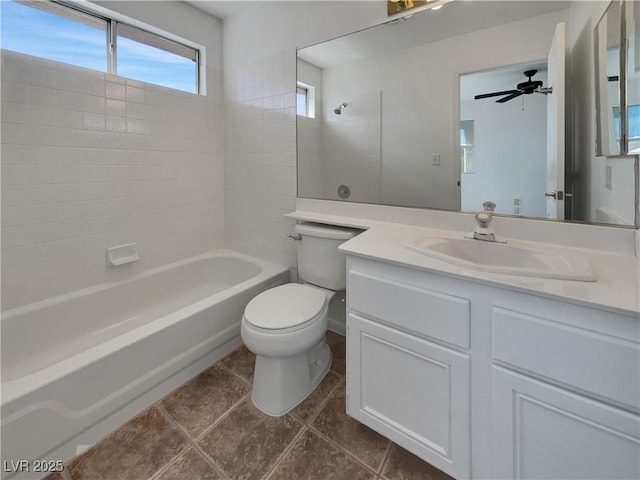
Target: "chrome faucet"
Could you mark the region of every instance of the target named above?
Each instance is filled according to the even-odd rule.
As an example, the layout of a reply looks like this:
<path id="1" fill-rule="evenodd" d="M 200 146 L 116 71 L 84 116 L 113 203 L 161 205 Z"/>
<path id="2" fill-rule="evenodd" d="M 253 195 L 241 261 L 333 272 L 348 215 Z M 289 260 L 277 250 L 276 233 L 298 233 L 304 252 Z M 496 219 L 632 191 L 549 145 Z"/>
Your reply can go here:
<path id="1" fill-rule="evenodd" d="M 484 210 L 475 214 L 475 218 L 477 225 L 473 232 L 469 233 L 464 237 L 477 240 L 501 243 L 506 243 L 506 240 L 502 240 L 498 238 L 490 224 L 491 224 L 496 206 L 493 202 L 488 201 L 483 203 Z"/>

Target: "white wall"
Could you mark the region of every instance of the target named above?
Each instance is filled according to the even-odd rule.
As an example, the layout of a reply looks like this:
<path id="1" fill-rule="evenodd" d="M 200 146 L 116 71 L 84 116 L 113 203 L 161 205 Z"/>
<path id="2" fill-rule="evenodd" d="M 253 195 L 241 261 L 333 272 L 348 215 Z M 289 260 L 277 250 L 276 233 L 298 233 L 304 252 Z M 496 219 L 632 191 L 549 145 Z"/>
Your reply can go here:
<path id="1" fill-rule="evenodd" d="M 324 117 L 322 145 L 322 159 L 323 176 L 321 180 L 323 187 L 323 198 L 339 200 L 338 190 L 341 185 L 346 185 L 351 193 L 347 201 L 378 203 L 382 202 L 381 173 L 381 113 L 381 91 L 355 87 L 352 91 L 345 85 L 338 91 L 333 91 L 327 96 L 327 90 L 323 91 L 323 96 L 332 100 L 325 100 L 323 111 Z M 347 104 L 340 115 L 335 114 L 334 109 L 343 103 Z"/>
<path id="2" fill-rule="evenodd" d="M 483 201 L 491 201 L 497 204 L 496 213 L 517 214 L 514 210 L 514 198 L 521 199 L 519 215 L 541 217 L 546 217 L 546 198 L 544 194 L 546 187 L 546 146 L 547 100 L 544 95 L 532 94 L 500 104 L 491 99 L 466 101 L 461 104 L 461 120 L 474 120 L 474 145 L 475 173 L 461 174 L 461 209 L 467 211 L 481 210 Z M 546 72 L 540 72 L 534 77 L 547 85 Z M 473 82 L 472 78 L 463 78 L 464 81 Z"/>
<path id="3" fill-rule="evenodd" d="M 639 195 L 635 185 L 637 174 L 634 166 L 638 157 L 615 158 L 595 157 L 595 102 L 594 69 L 594 29 L 609 3 L 608 1 L 579 1 L 573 3 L 570 10 L 572 20 L 569 30 L 570 63 L 571 73 L 570 83 L 571 119 L 571 148 L 573 187 L 574 220 L 597 221 L 597 211 L 610 212 L 612 221 L 616 219 L 632 225 L 635 218 Z M 611 167 L 612 181 L 610 190 L 606 186 L 606 175 L 607 167 Z"/>
<path id="4" fill-rule="evenodd" d="M 302 60 L 297 60 L 297 80 L 314 87 L 313 103 L 314 117 L 297 116 L 297 145 L 298 191 L 298 195 L 314 198 L 322 198 L 322 141 L 324 113 L 322 107 L 323 103 L 322 92 L 322 73 L 321 69 Z"/>
<path id="5" fill-rule="evenodd" d="M 384 120 L 382 128 L 382 199 L 385 204 L 422 206 L 455 210 L 460 210 L 460 191 L 457 185 L 459 178 L 458 112 L 457 99 L 459 95 L 458 79 L 460 74 L 527 61 L 537 61 L 546 58 L 556 24 L 566 20 L 566 11 L 553 13 L 461 35 L 384 55 L 325 69 L 323 78 L 324 98 L 329 103 L 339 103 L 346 93 L 382 90 L 382 109 Z M 495 184 L 478 182 L 478 196 L 491 196 L 496 189 Z M 440 154 L 440 166 L 432 165 L 432 154 Z M 501 154 L 504 160 L 509 150 L 505 149 Z M 535 148 L 530 154 L 538 154 L 540 150 Z M 512 156 L 509 164 L 515 165 Z M 541 158 L 545 158 L 544 148 Z"/>
<path id="6" fill-rule="evenodd" d="M 3 50 L 2 56 L 2 310 L 125 276 L 223 245 L 224 224 L 223 191 L 223 124 L 221 94 L 221 22 L 182 3 L 152 2 L 104 2 L 107 7 L 207 46 L 207 96 L 198 96 Z M 105 248 L 129 242 L 138 242 L 141 260 L 133 265 L 107 269 Z"/>

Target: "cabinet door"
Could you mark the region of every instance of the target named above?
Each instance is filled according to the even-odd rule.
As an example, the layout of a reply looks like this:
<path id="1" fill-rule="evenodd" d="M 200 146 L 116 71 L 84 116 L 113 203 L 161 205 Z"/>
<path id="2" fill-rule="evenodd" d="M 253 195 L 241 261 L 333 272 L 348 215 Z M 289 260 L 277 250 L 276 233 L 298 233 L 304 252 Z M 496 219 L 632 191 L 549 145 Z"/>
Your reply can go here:
<path id="1" fill-rule="evenodd" d="M 543 382 L 523 376 L 500 367 L 493 366 L 493 470 L 496 478 L 565 479 L 640 479 L 640 418 L 636 415 L 564 390 Z"/>
<path id="2" fill-rule="evenodd" d="M 404 333 L 350 313 L 347 322 L 347 413 L 358 420 L 445 472 L 457 478 L 468 478 L 470 474 L 470 371 L 469 356 Z"/>

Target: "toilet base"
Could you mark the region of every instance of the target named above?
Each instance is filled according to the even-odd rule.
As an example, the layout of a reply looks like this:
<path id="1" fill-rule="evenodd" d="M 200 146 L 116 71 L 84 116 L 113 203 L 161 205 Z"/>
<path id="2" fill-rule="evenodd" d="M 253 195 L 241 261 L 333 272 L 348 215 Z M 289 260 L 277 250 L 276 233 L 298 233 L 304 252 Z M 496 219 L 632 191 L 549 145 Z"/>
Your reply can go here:
<path id="1" fill-rule="evenodd" d="M 254 379 L 251 399 L 254 405 L 265 414 L 272 416 L 282 416 L 291 410 L 307 398 L 324 378 L 330 367 L 332 355 L 324 337 L 322 340 L 308 351 L 300 354 L 283 358 L 275 358 L 256 355 Z"/>

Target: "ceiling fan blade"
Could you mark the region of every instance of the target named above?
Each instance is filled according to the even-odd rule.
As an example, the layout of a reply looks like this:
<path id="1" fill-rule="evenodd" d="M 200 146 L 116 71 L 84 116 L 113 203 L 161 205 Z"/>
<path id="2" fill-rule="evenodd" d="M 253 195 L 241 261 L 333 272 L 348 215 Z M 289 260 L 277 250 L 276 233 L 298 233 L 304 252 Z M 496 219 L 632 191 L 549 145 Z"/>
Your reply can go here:
<path id="1" fill-rule="evenodd" d="M 510 91 L 492 92 L 494 93 L 480 94 L 475 96 L 474 99 L 481 99 L 490 97 L 508 95 L 518 93 L 520 92 L 517 90 L 508 90 Z"/>
<path id="2" fill-rule="evenodd" d="M 504 103 L 519 96 L 524 94 L 524 92 L 518 91 L 515 92 L 510 95 L 509 95 L 496 101 L 496 103 Z"/>

